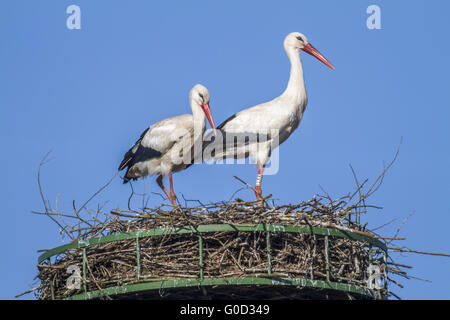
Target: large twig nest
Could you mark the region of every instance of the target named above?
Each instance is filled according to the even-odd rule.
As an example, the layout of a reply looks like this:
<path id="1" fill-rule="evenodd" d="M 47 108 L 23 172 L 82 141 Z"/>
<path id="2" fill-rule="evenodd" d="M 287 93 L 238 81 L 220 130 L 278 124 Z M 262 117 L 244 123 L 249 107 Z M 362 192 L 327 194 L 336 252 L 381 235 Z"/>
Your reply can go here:
<path id="1" fill-rule="evenodd" d="M 369 247 L 367 243 L 340 237 L 328 237 L 329 260 L 327 270 L 325 236 L 319 234 L 270 232 L 270 254 L 268 254 L 267 231 L 217 232 L 202 233 L 202 269 L 199 264 L 199 233 L 177 234 L 170 231 L 159 236 L 144 237 L 139 240 L 139 259 L 136 254 L 136 239 L 129 239 L 85 247 L 86 267 L 86 291 L 101 291 L 107 288 L 142 282 L 178 279 L 218 278 L 261 277 L 269 276 L 287 279 L 308 279 L 334 282 L 367 288 L 369 275 L 368 268 L 371 263 L 382 266 L 381 251 L 373 251 L 374 255 L 369 258 Z M 316 197 L 308 201 L 295 205 L 270 206 L 260 207 L 251 202 L 225 202 L 186 208 L 180 208 L 176 211 L 166 210 L 161 207 L 142 211 L 124 210 L 113 210 L 107 215 L 105 220 L 89 227 L 73 228 L 79 233 L 78 241 L 111 234 L 117 234 L 139 230 L 184 228 L 202 225 L 227 224 L 236 226 L 271 225 L 319 227 L 359 234 L 373 238 L 377 236 L 356 222 L 364 207 L 360 202 L 350 205 L 343 199 L 332 201 L 326 198 Z M 83 249 L 74 249 L 60 254 L 49 264 L 47 260 L 38 266 L 41 284 L 36 294 L 39 299 L 65 298 L 84 292 L 84 288 L 67 289 L 68 269 L 72 265 L 79 266 L 83 265 Z M 275 292 L 273 298 L 294 297 L 317 297 L 318 292 L 311 292 L 305 296 L 305 292 Z M 182 298 L 195 297 L 198 287 L 191 290 L 172 290 L 172 298 Z M 355 295 L 326 292 L 318 295 L 324 298 L 359 298 Z M 241 287 L 240 292 L 246 292 L 246 296 L 251 298 L 251 286 Z M 236 292 L 223 295 L 228 289 L 220 291 L 223 297 L 236 297 Z M 105 293 L 103 297 L 112 297 Z"/>

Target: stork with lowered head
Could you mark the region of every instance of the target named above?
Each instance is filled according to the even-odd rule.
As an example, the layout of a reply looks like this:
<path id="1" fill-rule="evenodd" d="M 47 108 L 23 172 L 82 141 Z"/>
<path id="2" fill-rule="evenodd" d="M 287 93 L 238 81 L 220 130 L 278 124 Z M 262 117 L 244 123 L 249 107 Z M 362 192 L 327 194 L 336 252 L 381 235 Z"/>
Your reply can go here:
<path id="1" fill-rule="evenodd" d="M 202 151 L 202 141 L 206 126 L 206 118 L 215 132 L 215 127 L 209 104 L 210 100 L 210 94 L 207 88 L 202 85 L 198 84 L 191 89 L 189 96 L 192 114 L 184 114 L 163 120 L 152 125 L 144 131 L 134 145 L 125 155 L 118 169 L 120 171 L 127 168 L 123 181 L 124 184 L 131 180 L 135 180 L 148 176 L 158 175 L 157 182 L 159 186 L 174 206 L 176 206 L 176 197 L 173 186 L 173 179 L 172 174 L 188 167 L 192 164 L 196 155 Z M 163 177 L 169 177 L 170 187 L 170 194 L 163 185 Z"/>

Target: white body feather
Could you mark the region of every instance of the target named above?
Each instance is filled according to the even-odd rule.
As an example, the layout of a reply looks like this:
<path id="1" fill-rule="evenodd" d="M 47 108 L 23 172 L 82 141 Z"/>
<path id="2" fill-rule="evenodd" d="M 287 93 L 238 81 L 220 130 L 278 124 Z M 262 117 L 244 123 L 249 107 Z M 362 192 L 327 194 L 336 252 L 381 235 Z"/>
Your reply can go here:
<path id="1" fill-rule="evenodd" d="M 179 151 L 188 150 L 196 144 L 201 146 L 201 141 L 206 125 L 204 117 L 197 129 L 197 134 L 193 133 L 195 129 L 193 115 L 186 114 L 163 120 L 151 126 L 141 141 L 142 146 L 153 149 L 162 153 L 161 156 L 135 164 L 138 176 L 153 175 L 161 175 L 166 176 L 171 173 L 179 171 L 185 168 L 189 162 L 183 164 L 183 158 L 179 156 Z"/>
<path id="2" fill-rule="evenodd" d="M 271 151 L 287 139 L 298 126 L 302 118 L 307 102 L 307 98 L 303 75 L 303 71 L 299 53 L 285 41 L 284 47 L 291 64 L 291 69 L 289 82 L 287 87 L 283 94 L 273 100 L 241 111 L 237 113 L 231 118 L 218 127 L 225 136 L 226 141 L 224 142 L 217 138 L 213 143 L 207 146 L 208 150 L 204 153 L 205 159 L 212 158 L 216 160 L 227 158 L 240 158 L 250 156 L 258 163 L 264 165 L 269 161 Z M 226 139 L 226 135 L 231 134 L 247 134 L 245 133 L 266 135 L 269 134 L 269 140 L 261 142 L 245 143 L 236 144 Z M 273 132 L 278 133 L 278 140 L 274 137 Z M 208 142 L 211 138 L 210 134 L 206 139 Z M 214 154 L 210 155 L 210 150 L 214 150 Z"/>
<path id="3" fill-rule="evenodd" d="M 135 179 L 149 175 L 158 175 L 167 176 L 170 174 L 184 169 L 192 163 L 192 160 L 196 153 L 201 153 L 202 139 L 206 126 L 206 118 L 201 106 L 199 92 L 209 101 L 209 93 L 207 89 L 201 85 L 197 85 L 191 90 L 190 97 L 190 101 L 192 114 L 185 114 L 166 119 L 158 122 L 149 127 L 135 144 L 126 154 L 119 168 L 121 170 L 128 167 L 124 180 L 125 184 L 129 179 Z"/>

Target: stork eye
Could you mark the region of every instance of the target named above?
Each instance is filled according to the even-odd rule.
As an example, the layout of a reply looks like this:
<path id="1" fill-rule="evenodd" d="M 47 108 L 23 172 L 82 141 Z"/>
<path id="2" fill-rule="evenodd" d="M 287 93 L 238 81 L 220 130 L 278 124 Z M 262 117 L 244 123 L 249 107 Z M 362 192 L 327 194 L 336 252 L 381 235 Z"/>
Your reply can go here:
<path id="1" fill-rule="evenodd" d="M 304 39 L 303 41 L 302 37 L 299 36 L 296 38 L 302 42 L 304 42 Z"/>
<path id="2" fill-rule="evenodd" d="M 200 92 L 199 95 L 202 99 L 203 101 L 204 99 L 204 97 Z"/>

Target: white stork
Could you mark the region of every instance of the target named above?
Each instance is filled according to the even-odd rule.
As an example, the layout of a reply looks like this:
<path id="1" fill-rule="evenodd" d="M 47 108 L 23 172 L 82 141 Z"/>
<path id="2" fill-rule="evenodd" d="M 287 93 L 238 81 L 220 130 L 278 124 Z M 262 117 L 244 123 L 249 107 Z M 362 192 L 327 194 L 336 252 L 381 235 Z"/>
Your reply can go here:
<path id="1" fill-rule="evenodd" d="M 203 155 L 205 159 L 221 160 L 227 158 L 244 158 L 251 156 L 258 166 L 255 193 L 258 200 L 262 200 L 261 189 L 261 184 L 264 167 L 269 160 L 272 150 L 287 139 L 298 126 L 307 104 L 307 98 L 300 55 L 300 50 L 307 52 L 334 70 L 330 62 L 311 45 L 303 34 L 296 32 L 288 34 L 284 41 L 284 49 L 291 63 L 290 77 L 286 90 L 278 97 L 268 102 L 240 111 L 229 118 L 217 127 L 218 136 L 206 136 Z"/>
<path id="2" fill-rule="evenodd" d="M 210 97 L 209 91 L 204 86 L 197 84 L 190 90 L 190 103 L 193 114 L 184 114 L 163 120 L 151 126 L 145 130 L 135 144 L 125 155 L 118 169 L 120 171 L 127 168 L 126 174 L 123 179 L 124 184 L 131 180 L 136 180 L 141 177 L 158 175 L 157 182 L 160 187 L 174 206 L 176 206 L 176 198 L 173 186 L 172 173 L 180 171 L 186 168 L 192 164 L 197 153 L 202 151 L 202 141 L 206 126 L 205 115 L 215 133 L 215 128 L 209 105 Z M 164 176 L 169 176 L 170 184 L 170 194 L 165 188 L 162 181 Z"/>

